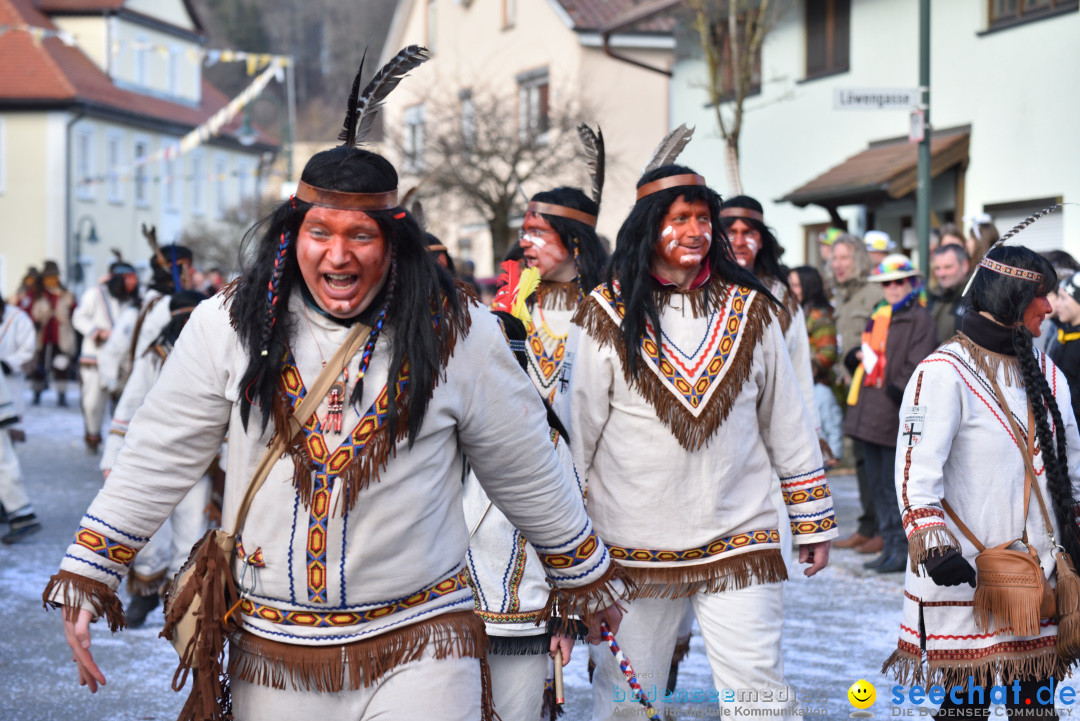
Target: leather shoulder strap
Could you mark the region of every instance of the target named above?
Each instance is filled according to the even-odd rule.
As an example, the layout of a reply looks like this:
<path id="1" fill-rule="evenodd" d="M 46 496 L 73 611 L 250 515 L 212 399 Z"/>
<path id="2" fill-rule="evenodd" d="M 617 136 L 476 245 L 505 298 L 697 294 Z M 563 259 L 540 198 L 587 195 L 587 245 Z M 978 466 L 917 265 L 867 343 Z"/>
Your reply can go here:
<path id="1" fill-rule="evenodd" d="M 957 526 L 960 530 L 976 548 L 980 552 L 984 551 L 985 547 L 962 521 L 944 498 L 941 501 L 943 508 L 947 514 Z"/>
<path id="2" fill-rule="evenodd" d="M 345 365 L 359 350 L 366 342 L 373 329 L 369 326 L 358 323 L 352 329 L 349 335 L 328 362 L 297 407 L 295 413 L 290 417 L 287 437 L 279 433 L 273 439 L 268 450 L 261 459 L 249 484 L 236 516 L 233 534 L 238 536 L 255 495 L 268 476 L 270 469 L 277 463 L 291 439 L 299 433 L 328 392 L 331 385 L 340 374 Z"/>

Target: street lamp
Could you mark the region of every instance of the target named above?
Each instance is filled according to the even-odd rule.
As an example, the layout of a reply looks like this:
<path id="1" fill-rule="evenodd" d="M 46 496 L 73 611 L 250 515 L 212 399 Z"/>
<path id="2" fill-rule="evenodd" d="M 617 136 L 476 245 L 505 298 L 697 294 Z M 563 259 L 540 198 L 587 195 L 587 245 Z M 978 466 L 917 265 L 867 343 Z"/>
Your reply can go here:
<path id="1" fill-rule="evenodd" d="M 85 237 L 86 242 L 92 245 L 97 244 L 99 240 L 96 230 L 96 226 L 92 217 L 88 215 L 82 215 L 75 225 L 74 238 L 74 258 L 68 269 L 69 281 L 75 287 L 80 287 L 84 280 L 84 274 L 81 259 L 81 247 L 84 237 L 81 232 L 85 221 L 89 223 L 89 230 Z"/>
<path id="2" fill-rule="evenodd" d="M 287 180 L 292 181 L 294 168 L 293 161 L 293 150 L 292 125 L 290 121 L 290 115 L 280 99 L 272 94 L 264 94 L 259 96 L 245 106 L 242 124 L 235 136 L 240 143 L 247 147 L 254 145 L 258 138 L 258 134 L 252 123 L 251 107 L 259 100 L 268 100 L 276 106 L 283 119 L 281 123 L 283 135 L 282 147 L 287 156 Z"/>

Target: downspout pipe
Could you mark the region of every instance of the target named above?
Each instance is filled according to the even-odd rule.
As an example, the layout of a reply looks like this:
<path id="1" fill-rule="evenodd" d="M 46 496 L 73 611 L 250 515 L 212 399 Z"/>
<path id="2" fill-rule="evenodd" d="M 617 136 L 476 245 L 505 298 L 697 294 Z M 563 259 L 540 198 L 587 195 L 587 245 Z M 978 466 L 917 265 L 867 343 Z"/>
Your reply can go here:
<path id="1" fill-rule="evenodd" d="M 625 14 L 610 25 L 600 28 L 599 32 L 601 36 L 603 50 L 606 55 L 616 60 L 650 71 L 658 73 L 670 78 L 672 74 L 671 70 L 650 65 L 618 53 L 611 48 L 610 39 L 612 34 L 622 29 L 664 13 L 681 4 L 683 0 L 660 0 L 656 2 L 640 6 Z"/>
<path id="2" fill-rule="evenodd" d="M 65 199 L 65 235 L 64 239 L 65 257 L 65 273 L 70 284 L 72 277 L 72 267 L 81 261 L 74 256 L 74 250 L 72 246 L 73 232 L 73 204 L 75 200 L 76 192 L 74 185 L 74 173 L 73 169 L 74 155 L 72 132 L 75 125 L 86 116 L 86 106 L 79 103 L 77 112 L 68 121 L 66 126 Z"/>

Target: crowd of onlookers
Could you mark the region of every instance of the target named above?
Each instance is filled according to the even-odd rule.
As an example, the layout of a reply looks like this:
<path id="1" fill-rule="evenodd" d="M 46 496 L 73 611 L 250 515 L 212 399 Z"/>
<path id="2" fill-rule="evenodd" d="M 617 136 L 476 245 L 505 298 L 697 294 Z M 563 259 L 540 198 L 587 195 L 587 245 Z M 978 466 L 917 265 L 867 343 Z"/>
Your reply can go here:
<path id="1" fill-rule="evenodd" d="M 135 267 L 119 258 L 97 282 L 90 283 L 78 298 L 63 284 L 58 263 L 47 259 L 40 268 L 30 267 L 18 287 L 6 301 L 0 293 L 0 451 L 0 523 L 8 523 L 9 531 L 0 538 L 5 543 L 13 543 L 41 529 L 22 482 L 21 469 L 13 444 L 26 439 L 21 422 L 27 395 L 35 406 L 41 404 L 46 389 L 54 390 L 57 406 L 69 405 L 68 387 L 74 382 L 80 383 L 80 403 L 85 425 L 85 442 L 89 451 L 97 453 L 102 442 L 102 427 L 110 400 L 115 402 L 121 391 L 126 362 L 130 367 L 134 333 L 145 318 L 149 294 L 170 295 L 178 289 L 196 289 L 208 296 L 218 291 L 226 281 L 225 274 L 215 267 L 202 273 L 191 266 L 191 251 L 176 245 L 159 248 L 150 263 L 150 277 L 145 288 Z M 168 314 L 167 303 L 160 307 Z"/>
<path id="2" fill-rule="evenodd" d="M 802 266 L 792 270 L 788 281 L 803 306 L 812 351 L 815 391 L 823 439 L 833 454 L 827 464 L 834 467 L 844 457 L 845 439 L 857 475 L 862 509 L 855 531 L 834 545 L 878 556 L 864 565 L 884 573 L 903 570 L 908 554 L 895 494 L 894 467 L 903 391 L 918 362 L 960 330 L 965 307 L 964 288 L 978 263 L 1000 235 L 988 216 L 975 218 L 968 233 L 950 222 L 933 231 L 931 241 L 931 272 L 924 278 L 886 233 L 871 230 L 861 239 L 833 227 L 818 237 L 820 267 Z M 1054 311 L 1034 344 L 1056 362 L 1070 381 L 1074 412 L 1080 412 L 1080 276 L 1074 275 L 1080 266 L 1067 252 L 1053 251 L 1045 254 L 1057 271 L 1061 283 L 1050 299 Z"/>

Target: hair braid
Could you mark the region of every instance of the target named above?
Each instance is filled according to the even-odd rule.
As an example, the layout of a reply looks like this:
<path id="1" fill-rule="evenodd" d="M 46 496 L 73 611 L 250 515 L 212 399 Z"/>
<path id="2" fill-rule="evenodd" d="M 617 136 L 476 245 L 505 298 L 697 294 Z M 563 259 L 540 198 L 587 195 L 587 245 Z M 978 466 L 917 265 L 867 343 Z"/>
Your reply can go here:
<path id="1" fill-rule="evenodd" d="M 1064 426 L 1056 400 L 1033 350 L 1031 333 L 1024 327 L 1013 331 L 1012 342 L 1020 362 L 1026 394 L 1032 406 L 1036 432 L 1042 452 L 1052 510 L 1059 529 L 1057 542 L 1064 547 L 1075 563 L 1080 562 L 1080 547 L 1075 530 L 1074 498 L 1068 472 L 1067 443 Z M 1049 426 L 1042 408 L 1048 409 L 1054 424 L 1053 431 Z"/>
<path id="2" fill-rule="evenodd" d="M 269 352 L 269 348 L 272 331 L 277 319 L 277 310 L 280 299 L 280 282 L 284 271 L 287 251 L 290 243 L 290 237 L 287 231 L 282 231 L 277 252 L 274 261 L 274 267 L 268 284 L 267 305 L 267 317 L 262 337 L 260 355 L 267 356 Z"/>
<path id="3" fill-rule="evenodd" d="M 384 325 L 388 311 L 392 307 L 397 281 L 397 272 L 396 249 L 392 254 L 385 301 L 362 353 L 357 375 L 357 379 L 350 401 L 354 406 L 358 406 L 362 397 L 364 378 L 368 369 L 375 346 Z M 358 415 L 363 415 L 362 411 L 357 407 Z M 391 381 L 391 393 L 394 389 L 392 380 Z M 390 405 L 395 406 L 395 402 Z"/>

